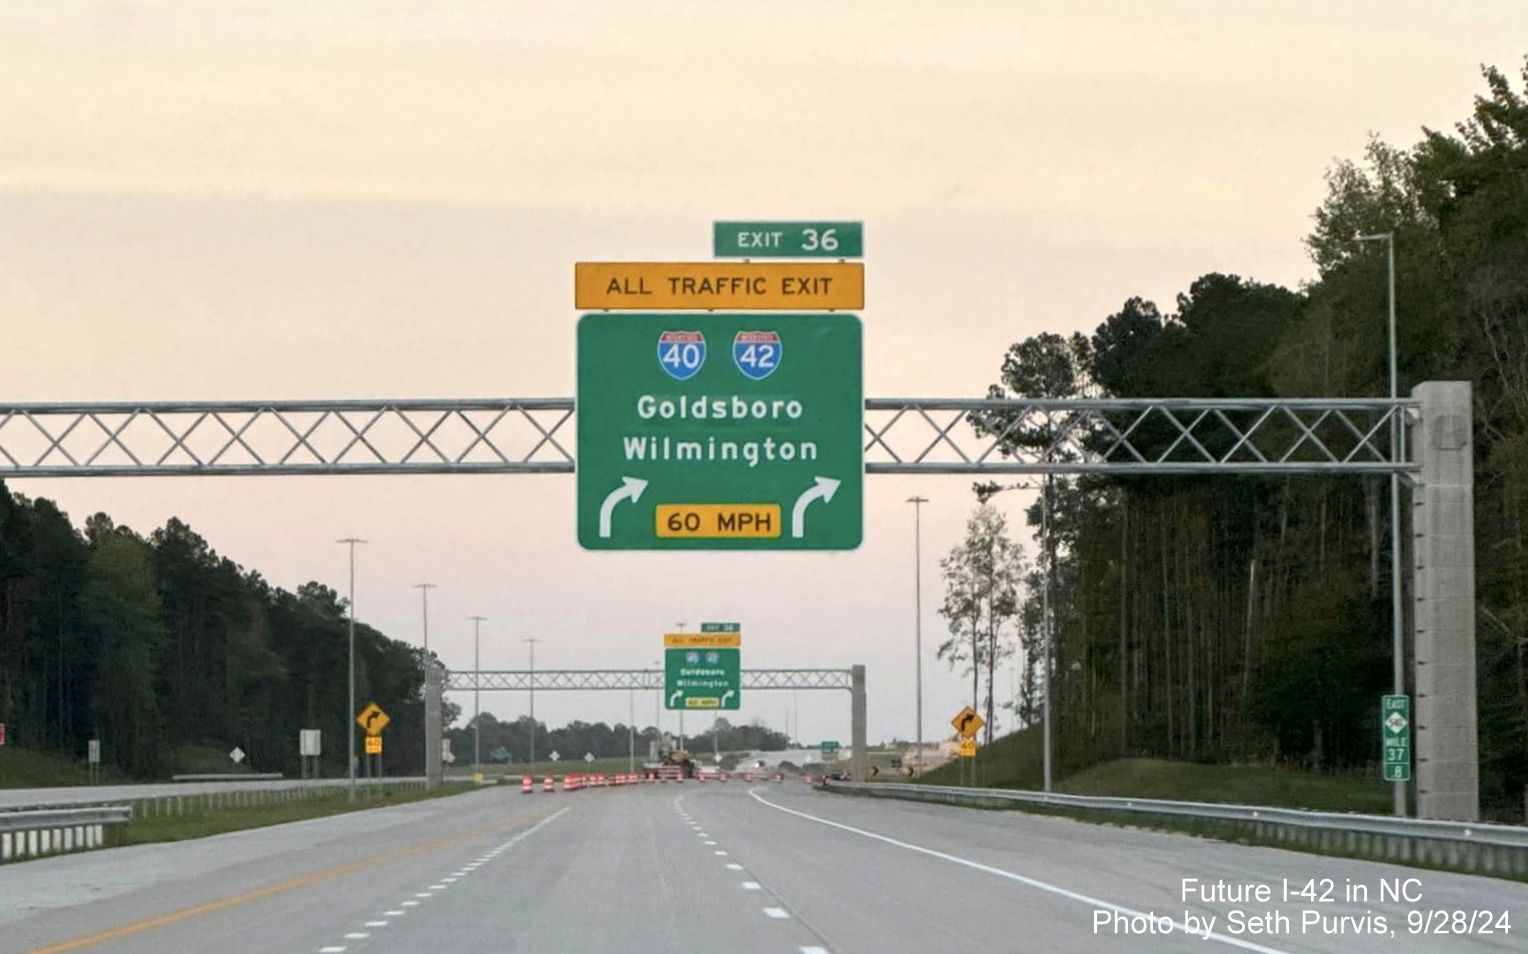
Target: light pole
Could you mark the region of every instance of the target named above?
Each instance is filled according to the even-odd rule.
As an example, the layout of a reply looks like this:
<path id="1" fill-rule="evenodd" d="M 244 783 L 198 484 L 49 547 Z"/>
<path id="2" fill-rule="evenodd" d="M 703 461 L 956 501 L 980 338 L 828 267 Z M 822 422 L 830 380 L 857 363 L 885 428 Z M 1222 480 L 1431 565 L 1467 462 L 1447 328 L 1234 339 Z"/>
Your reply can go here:
<path id="1" fill-rule="evenodd" d="M 348 752 L 348 799 L 354 802 L 356 795 L 356 766 L 354 726 L 353 721 L 356 717 L 355 694 L 355 545 L 368 542 L 362 539 L 352 537 L 336 541 L 348 545 L 349 555 L 349 603 L 348 662 L 348 710 L 345 720 L 347 728 Z"/>
<path id="2" fill-rule="evenodd" d="M 422 634 L 423 638 L 424 662 L 426 666 L 430 666 L 428 638 L 428 589 L 436 588 L 436 584 L 426 583 L 415 584 L 415 588 L 420 589 L 422 598 Z M 424 764 L 428 773 L 430 747 L 431 745 L 430 734 L 427 730 L 421 733 L 424 741 Z"/>
<path id="3" fill-rule="evenodd" d="M 438 588 L 436 584 L 428 583 L 414 584 L 414 588 L 421 590 L 422 602 L 422 626 L 423 648 L 427 655 L 429 650 L 428 635 L 428 590 Z"/>
<path id="4" fill-rule="evenodd" d="M 530 733 L 529 760 L 531 771 L 535 771 L 536 726 L 534 704 L 535 664 L 534 646 L 540 640 L 532 637 L 522 639 L 529 647 L 529 699 Z"/>
<path id="5" fill-rule="evenodd" d="M 907 502 L 912 503 L 915 509 L 915 675 L 916 751 L 919 768 L 923 763 L 922 683 L 921 674 L 922 653 L 921 648 L 921 505 L 928 502 L 928 498 L 920 496 L 909 497 Z"/>
<path id="6" fill-rule="evenodd" d="M 1401 566 L 1401 520 L 1399 475 L 1393 471 L 1390 476 L 1392 571 L 1392 694 L 1405 695 Z M 1356 236 L 1359 242 L 1384 241 L 1387 253 L 1388 355 L 1389 396 L 1393 400 L 1398 397 L 1395 248 L 1395 233 L 1389 232 Z M 1391 426 L 1391 450 L 1393 461 L 1397 463 L 1404 459 L 1404 431 L 1400 424 L 1399 415 L 1392 407 Z M 1393 785 L 1393 811 L 1399 818 L 1407 815 L 1406 782 L 1396 781 Z"/>
<path id="7" fill-rule="evenodd" d="M 474 773 L 478 772 L 480 767 L 480 684 L 481 680 L 480 651 L 480 624 L 488 618 L 481 616 L 471 616 L 467 618 L 474 623 L 474 718 L 473 722 L 474 732 Z"/>
<path id="8" fill-rule="evenodd" d="M 976 488 L 979 502 L 984 503 L 997 493 L 1013 489 L 1038 489 L 1041 493 L 1042 514 L 1041 537 L 1043 562 L 1042 587 L 1042 681 L 1043 791 L 1050 792 L 1052 787 L 1051 671 L 1053 650 L 1052 621 L 1050 602 L 1053 569 L 1049 525 L 1050 512 L 1049 503 L 1050 476 L 1046 475 L 1039 486 L 1026 481 L 1004 487 L 990 484 Z"/>
<path id="9" fill-rule="evenodd" d="M 634 774 L 635 770 L 635 757 L 634 726 L 635 716 L 634 689 L 629 689 L 629 723 L 628 727 L 629 745 L 629 759 L 628 772 Z"/>

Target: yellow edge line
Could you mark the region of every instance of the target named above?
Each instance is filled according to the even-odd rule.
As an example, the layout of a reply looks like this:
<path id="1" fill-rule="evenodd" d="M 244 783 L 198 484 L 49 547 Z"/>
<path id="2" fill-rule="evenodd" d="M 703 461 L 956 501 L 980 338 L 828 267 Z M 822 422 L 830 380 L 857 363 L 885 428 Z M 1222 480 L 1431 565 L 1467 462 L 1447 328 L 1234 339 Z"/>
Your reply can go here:
<path id="1" fill-rule="evenodd" d="M 544 813 L 529 820 L 427 841 L 405 848 L 378 854 L 349 863 L 266 885 L 247 892 L 137 921 L 106 930 L 41 947 L 31 949 L 24 954 L 62 954 L 178 923 L 221 910 L 240 905 L 346 874 L 375 867 L 492 833 L 539 822 L 550 816 Z"/>

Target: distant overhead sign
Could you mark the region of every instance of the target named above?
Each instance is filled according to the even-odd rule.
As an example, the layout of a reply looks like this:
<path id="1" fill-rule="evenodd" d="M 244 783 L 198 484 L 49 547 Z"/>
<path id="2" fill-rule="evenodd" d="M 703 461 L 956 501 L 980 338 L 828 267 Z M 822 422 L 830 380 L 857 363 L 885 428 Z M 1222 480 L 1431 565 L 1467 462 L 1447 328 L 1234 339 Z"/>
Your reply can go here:
<path id="1" fill-rule="evenodd" d="M 369 735 L 379 735 L 390 723 L 390 717 L 373 701 L 367 705 L 357 717 L 356 721 L 365 731 Z"/>
<path id="2" fill-rule="evenodd" d="M 960 736 L 965 739 L 972 738 L 984 727 L 985 723 L 978 713 L 970 706 L 965 706 L 950 722 Z"/>
<path id="3" fill-rule="evenodd" d="M 848 310 L 864 308 L 864 271 L 862 263 L 704 262 L 676 263 L 638 262 L 581 262 L 575 264 L 575 308 L 623 311 L 642 310 Z"/>
<path id="4" fill-rule="evenodd" d="M 665 707 L 669 709 L 717 709 L 734 710 L 740 708 L 740 623 L 704 623 L 700 633 L 665 634 Z"/>
<path id="5" fill-rule="evenodd" d="M 765 258 L 792 257 L 858 258 L 863 256 L 863 225 L 856 221 L 718 221 L 713 224 L 713 253 L 716 257 Z"/>
<path id="6" fill-rule="evenodd" d="M 821 754 L 826 758 L 832 758 L 836 756 L 840 747 L 839 741 L 835 740 L 823 740 L 820 745 Z"/>

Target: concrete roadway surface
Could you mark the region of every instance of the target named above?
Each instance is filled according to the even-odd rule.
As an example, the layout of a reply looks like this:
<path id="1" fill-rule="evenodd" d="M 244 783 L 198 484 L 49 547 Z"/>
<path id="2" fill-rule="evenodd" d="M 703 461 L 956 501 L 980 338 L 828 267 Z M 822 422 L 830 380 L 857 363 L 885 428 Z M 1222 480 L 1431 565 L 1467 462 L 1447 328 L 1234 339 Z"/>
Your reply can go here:
<path id="1" fill-rule="evenodd" d="M 738 952 L 746 954 L 925 954 L 935 951 L 1027 952 L 1294 951 L 1528 951 L 1528 888 L 1519 883 L 1219 843 L 1183 836 L 1088 825 L 1058 818 L 867 799 L 816 792 L 799 782 L 748 784 L 734 782 L 653 785 L 526 796 L 508 785 L 447 798 L 184 842 L 116 849 L 0 866 L 0 951 L 57 954 L 67 951 L 376 954 L 479 952 Z M 1334 900 L 1238 904 L 1180 899 L 1182 878 L 1300 886 L 1311 879 L 1332 878 Z M 1408 934 L 1406 911 L 1488 911 L 1509 916 L 1511 933 L 1460 937 Z M 1234 909 L 1284 912 L 1292 922 L 1272 935 L 1235 936 L 1225 922 Z M 1378 901 L 1380 879 L 1415 877 L 1416 904 Z M 1205 940 L 1183 932 L 1184 912 L 1218 919 Z M 1368 904 L 1341 900 L 1355 883 L 1370 888 Z M 1312 909 L 1326 920 L 1302 933 L 1301 910 Z M 1113 924 L 1132 920 L 1149 934 L 1113 934 Z M 1380 933 L 1354 934 L 1378 915 L 1389 921 Z M 1146 911 L 1165 916 L 1148 927 Z"/>

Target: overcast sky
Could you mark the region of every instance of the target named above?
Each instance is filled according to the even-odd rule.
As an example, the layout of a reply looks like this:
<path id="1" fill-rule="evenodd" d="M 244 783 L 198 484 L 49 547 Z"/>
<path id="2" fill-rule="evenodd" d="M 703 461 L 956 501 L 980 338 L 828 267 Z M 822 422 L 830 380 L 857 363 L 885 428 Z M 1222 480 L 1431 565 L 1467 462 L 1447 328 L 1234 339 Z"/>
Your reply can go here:
<path id="1" fill-rule="evenodd" d="M 572 265 L 578 259 L 707 259 L 713 218 L 863 219 L 866 231 L 866 385 L 868 395 L 979 396 L 994 378 L 1005 346 L 1034 332 L 1090 329 L 1132 294 L 1167 303 L 1197 275 L 1214 269 L 1294 285 L 1312 275 L 1300 242 L 1333 159 L 1359 156 L 1369 131 L 1404 145 L 1467 114 L 1483 61 L 1517 73 L 1528 23 L 1522 0 L 1017 3 L 840 2 L 441 3 L 369 0 L 271 4 L 47 0 L 0 5 L 0 400 L 567 396 L 574 391 Z M 869 666 L 871 740 L 913 734 L 913 492 L 932 498 L 925 515 L 925 735 L 936 738 L 963 700 L 961 679 L 932 658 L 942 632 L 935 558 L 956 543 L 973 500 L 967 479 L 867 478 L 865 545 L 853 554 L 589 554 L 574 542 L 572 481 L 568 476 L 15 481 L 12 490 L 56 498 L 77 522 L 99 509 L 145 533 L 177 514 L 233 559 L 289 589 L 312 578 L 343 585 L 346 535 L 371 540 L 359 553 L 359 615 L 396 638 L 419 638 L 418 581 L 432 581 L 431 643 L 454 668 L 471 666 L 470 614 L 484 614 L 484 667 L 523 667 L 527 636 L 539 637 L 538 666 L 623 667 L 651 664 L 674 622 L 741 621 L 745 666 Z M 800 737 L 848 739 L 846 694 L 800 693 Z M 542 718 L 625 720 L 628 699 L 594 693 L 537 698 Z M 751 693 L 740 715 L 782 726 L 790 694 Z M 524 698 L 484 697 L 504 717 L 523 711 Z M 1018 522 L 1025 497 L 998 498 Z M 653 719 L 652 695 L 637 701 L 640 721 Z"/>

